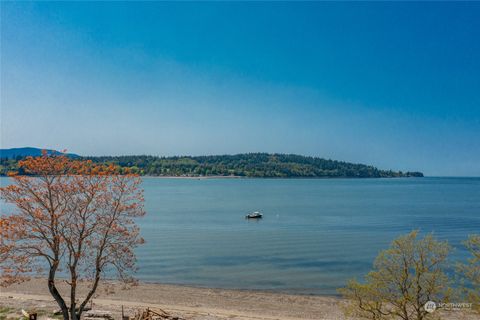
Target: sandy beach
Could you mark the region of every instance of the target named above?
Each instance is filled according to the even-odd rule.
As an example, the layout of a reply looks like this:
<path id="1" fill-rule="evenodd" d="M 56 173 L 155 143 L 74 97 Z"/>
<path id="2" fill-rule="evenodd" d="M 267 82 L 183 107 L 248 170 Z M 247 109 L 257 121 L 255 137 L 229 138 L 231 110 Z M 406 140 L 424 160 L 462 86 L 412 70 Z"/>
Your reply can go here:
<path id="1" fill-rule="evenodd" d="M 117 282 L 104 282 L 93 300 L 94 309 L 106 310 L 111 311 L 115 319 L 120 319 L 122 305 L 127 315 L 133 315 L 138 309 L 153 308 L 160 308 L 176 316 L 190 320 L 219 320 L 228 319 L 257 320 L 261 319 L 266 320 L 323 319 L 335 320 L 347 319 L 342 312 L 341 305 L 344 301 L 340 298 L 323 296 L 298 295 L 246 290 L 235 290 L 196 288 L 185 286 L 143 283 L 127 289 Z M 45 280 L 41 279 L 34 279 L 28 282 L 0 289 L 0 306 L 12 308 L 9 317 L 13 318 L 22 309 L 32 312 L 38 312 L 43 318 L 47 318 L 52 311 L 59 308 L 47 291 Z M 444 319 L 458 319 L 473 320 L 477 318 L 472 314 L 456 311 L 446 313 Z M 63 293 L 68 286 L 61 281 L 59 287 Z M 81 288 L 80 293 L 85 291 Z"/>
<path id="2" fill-rule="evenodd" d="M 114 282 L 105 282 L 99 289 L 97 294 L 93 301 L 95 308 L 112 311 L 119 318 L 122 304 L 127 313 L 133 314 L 136 309 L 149 307 L 162 309 L 187 319 L 293 319 L 343 319 L 341 311 L 338 306 L 340 300 L 332 297 L 308 296 L 293 295 L 251 291 L 197 288 L 185 286 L 170 285 L 147 283 L 141 283 L 126 290 L 121 284 Z M 34 279 L 25 283 L 1 289 L 0 298 L 0 305 L 33 309 L 37 308 L 51 310 L 58 308 L 47 291 L 45 279 Z M 60 286 L 62 293 L 67 288 L 66 284 L 61 282 Z"/>

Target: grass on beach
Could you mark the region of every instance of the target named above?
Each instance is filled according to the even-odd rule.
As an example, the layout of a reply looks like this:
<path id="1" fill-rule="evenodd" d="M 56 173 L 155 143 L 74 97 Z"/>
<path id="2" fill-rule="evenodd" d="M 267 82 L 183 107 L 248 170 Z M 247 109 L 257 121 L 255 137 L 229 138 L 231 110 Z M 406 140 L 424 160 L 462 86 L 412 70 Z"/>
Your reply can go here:
<path id="1" fill-rule="evenodd" d="M 12 317 L 12 313 L 15 311 L 14 309 L 9 307 L 3 306 L 0 305 L 0 320 L 18 319 L 18 317 Z"/>
<path id="2" fill-rule="evenodd" d="M 14 307 L 2 305 L 0 305 L 0 320 L 27 320 L 29 319 L 22 314 L 22 309 L 18 307 Z M 52 310 L 42 309 L 44 308 L 34 309 L 28 308 L 28 311 L 32 313 L 36 313 L 39 319 L 46 319 L 44 318 L 53 319 L 63 319 L 63 315 L 55 315 Z"/>

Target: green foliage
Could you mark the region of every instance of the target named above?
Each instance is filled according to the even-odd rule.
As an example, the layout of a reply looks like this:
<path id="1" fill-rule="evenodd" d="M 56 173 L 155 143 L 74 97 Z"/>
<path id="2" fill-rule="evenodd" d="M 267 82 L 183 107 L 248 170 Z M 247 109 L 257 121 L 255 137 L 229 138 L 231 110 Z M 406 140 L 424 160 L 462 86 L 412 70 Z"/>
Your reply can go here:
<path id="1" fill-rule="evenodd" d="M 346 314 L 365 319 L 396 319 L 411 320 L 433 319 L 434 314 L 429 314 L 424 308 L 425 303 L 429 301 L 442 302 L 448 302 L 453 290 L 449 286 L 451 282 L 445 272 L 447 258 L 451 249 L 448 243 L 436 240 L 430 233 L 422 239 L 418 239 L 418 232 L 414 231 L 406 235 L 394 240 L 390 248 L 381 252 L 375 260 L 373 270 L 367 274 L 363 283 L 352 280 L 346 286 L 338 291 L 349 301 L 346 308 Z"/>
<path id="2" fill-rule="evenodd" d="M 405 173 L 392 171 L 380 170 L 372 166 L 344 162 L 313 157 L 307 157 L 298 155 L 284 154 L 250 153 L 248 154 L 203 156 L 159 157 L 142 155 L 138 156 L 126 156 L 84 157 L 95 162 L 116 164 L 124 168 L 130 168 L 135 172 L 142 175 L 161 176 L 187 176 L 191 177 L 210 176 L 233 176 L 267 178 L 285 178 L 290 177 L 313 178 L 367 178 L 424 176 L 418 172 L 409 172 Z M 16 171 L 16 160 L 2 159 L 0 163 L 0 174 L 4 175 L 9 171 Z"/>
<path id="3" fill-rule="evenodd" d="M 464 244 L 471 255 L 471 259 L 468 259 L 467 263 L 458 265 L 457 270 L 459 274 L 462 279 L 463 287 L 463 291 L 469 300 L 472 304 L 474 310 L 480 313 L 480 235 L 470 235 L 468 239 L 464 243 Z"/>
<path id="4" fill-rule="evenodd" d="M 1 158 L 0 161 L 0 175 L 7 175 L 8 172 L 18 172 L 18 168 L 17 164 L 18 160 L 17 159 L 13 159 Z"/>
<path id="5" fill-rule="evenodd" d="M 14 313 L 14 309 L 9 307 L 4 306 L 0 306 L 0 320 L 6 320 L 13 319 L 13 317 L 9 317 L 9 316 L 13 311 Z"/>

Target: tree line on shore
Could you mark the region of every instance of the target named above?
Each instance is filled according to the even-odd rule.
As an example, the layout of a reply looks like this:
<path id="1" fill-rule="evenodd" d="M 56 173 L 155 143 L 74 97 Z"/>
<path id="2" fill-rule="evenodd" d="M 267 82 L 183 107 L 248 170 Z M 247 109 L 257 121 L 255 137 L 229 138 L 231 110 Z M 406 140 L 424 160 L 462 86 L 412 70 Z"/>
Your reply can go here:
<path id="1" fill-rule="evenodd" d="M 247 153 L 248 154 L 200 156 L 182 156 L 162 157 L 142 155 L 138 156 L 116 156 L 82 157 L 78 159 L 89 160 L 101 164 L 113 164 L 121 169 L 127 169 L 131 172 L 141 175 L 156 176 L 186 176 L 190 177 L 213 176 L 232 176 L 262 178 L 288 178 L 292 177 L 305 178 L 376 178 L 399 177 L 423 177 L 422 172 L 407 172 L 387 170 L 381 170 L 373 166 L 299 155 L 289 154 Z M 25 174 L 24 170 L 18 167 L 18 162 L 22 157 L 12 159 L 4 158 L 0 159 L 0 176 L 12 171 L 21 174 Z"/>

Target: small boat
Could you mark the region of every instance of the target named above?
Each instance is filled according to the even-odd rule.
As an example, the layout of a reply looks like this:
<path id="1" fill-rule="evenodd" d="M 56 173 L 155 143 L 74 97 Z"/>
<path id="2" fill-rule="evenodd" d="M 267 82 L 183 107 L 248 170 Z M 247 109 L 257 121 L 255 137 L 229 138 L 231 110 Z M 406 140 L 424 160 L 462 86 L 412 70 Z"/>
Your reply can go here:
<path id="1" fill-rule="evenodd" d="M 250 213 L 245 216 L 246 219 L 261 219 L 263 216 L 260 212 L 256 211 L 251 213 Z"/>

